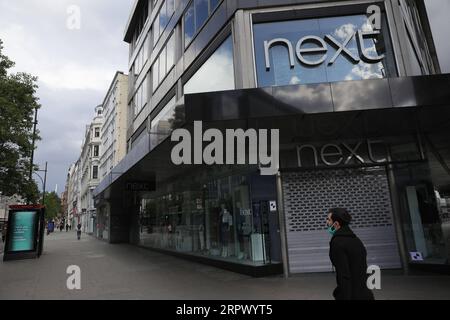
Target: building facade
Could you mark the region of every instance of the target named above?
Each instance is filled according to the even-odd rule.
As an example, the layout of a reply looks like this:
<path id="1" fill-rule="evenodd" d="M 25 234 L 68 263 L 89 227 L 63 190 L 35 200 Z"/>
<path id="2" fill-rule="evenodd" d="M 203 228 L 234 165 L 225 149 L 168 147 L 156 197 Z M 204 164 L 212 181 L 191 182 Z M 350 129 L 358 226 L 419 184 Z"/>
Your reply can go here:
<path id="1" fill-rule="evenodd" d="M 68 171 L 68 175 L 67 198 L 67 220 L 69 224 L 72 228 L 76 227 L 79 222 L 81 210 L 81 197 L 80 195 L 81 181 L 79 173 L 80 160 L 78 159 L 75 163 L 71 165 Z"/>
<path id="2" fill-rule="evenodd" d="M 128 124 L 128 118 L 127 114 L 128 110 L 128 105 L 127 101 L 128 93 L 128 76 L 118 71 L 105 98 L 103 105 L 104 123 L 102 127 L 101 136 L 100 179 L 105 178 L 120 161 L 125 157 L 127 149 L 127 142 L 126 135 Z"/>
<path id="3" fill-rule="evenodd" d="M 329 207 L 346 207 L 354 217 L 353 229 L 367 246 L 369 263 L 388 269 L 427 267 L 448 268 L 450 244 L 449 215 L 450 189 L 449 100 L 450 75 L 441 74 L 424 2 L 420 0 L 276 1 L 194 0 L 190 1 L 160 0 L 156 1 L 136 1 L 125 32 L 125 41 L 130 43 L 128 154 L 113 170 L 119 174 L 102 181 L 95 191 L 96 207 L 107 211 L 109 227 L 108 238 L 111 243 L 126 242 L 182 256 L 248 274 L 328 272 L 332 270 L 328 255 L 328 241 L 325 220 Z M 263 175 L 265 162 L 260 157 L 256 163 L 237 164 L 219 157 L 230 152 L 212 143 L 219 132 L 226 134 L 230 129 L 279 131 L 279 161 L 274 175 Z M 196 138 L 207 129 L 214 129 L 208 137 L 200 136 L 200 144 L 193 142 L 194 153 L 208 150 L 214 160 L 210 163 L 194 157 L 192 164 L 175 165 L 172 156 L 176 144 L 169 136 L 180 127 Z M 244 147 L 246 161 L 253 158 L 252 146 L 259 143 L 250 134 L 230 151 Z"/>
<path id="4" fill-rule="evenodd" d="M 86 127 L 85 137 L 83 143 L 80 161 L 80 187 L 81 215 L 81 219 L 82 231 L 89 234 L 96 234 L 96 210 L 94 204 L 93 192 L 99 183 L 100 179 L 100 172 L 99 174 L 100 162 L 101 134 L 104 119 L 102 105 L 95 107 L 95 115 L 91 124 Z"/>
<path id="5" fill-rule="evenodd" d="M 105 179 L 114 174 L 113 170 L 125 156 L 127 151 L 127 143 L 128 113 L 128 76 L 121 72 L 117 72 L 113 80 L 103 103 L 103 108 L 104 122 L 101 133 L 100 180 Z M 97 217 L 97 231 L 96 236 L 101 239 L 108 239 L 108 221 L 107 210 L 99 210 Z"/>
<path id="6" fill-rule="evenodd" d="M 70 175 L 68 172 L 66 179 L 66 181 L 64 191 L 65 192 L 61 193 L 61 211 L 60 213 L 65 223 L 65 226 L 69 224 L 70 224 L 70 222 L 68 214 L 69 203 L 68 200 L 68 191 L 69 185 Z"/>

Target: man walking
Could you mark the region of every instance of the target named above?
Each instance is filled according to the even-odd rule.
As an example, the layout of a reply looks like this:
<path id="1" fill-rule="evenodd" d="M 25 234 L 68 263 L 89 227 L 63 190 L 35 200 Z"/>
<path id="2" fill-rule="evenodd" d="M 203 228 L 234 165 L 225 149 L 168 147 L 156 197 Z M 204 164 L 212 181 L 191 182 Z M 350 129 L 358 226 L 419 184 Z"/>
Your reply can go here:
<path id="1" fill-rule="evenodd" d="M 353 232 L 349 226 L 352 218 L 346 209 L 340 208 L 329 209 L 327 220 L 328 232 L 333 236 L 330 242 L 330 259 L 336 271 L 337 288 L 334 290 L 333 295 L 336 300 L 374 300 L 373 294 L 367 287 L 367 263 L 366 259 L 367 255 L 366 249 L 361 241 Z"/>
<path id="2" fill-rule="evenodd" d="M 82 231 L 81 228 L 82 230 L 82 225 L 79 223 L 77 226 L 77 239 L 80 240 Z"/>

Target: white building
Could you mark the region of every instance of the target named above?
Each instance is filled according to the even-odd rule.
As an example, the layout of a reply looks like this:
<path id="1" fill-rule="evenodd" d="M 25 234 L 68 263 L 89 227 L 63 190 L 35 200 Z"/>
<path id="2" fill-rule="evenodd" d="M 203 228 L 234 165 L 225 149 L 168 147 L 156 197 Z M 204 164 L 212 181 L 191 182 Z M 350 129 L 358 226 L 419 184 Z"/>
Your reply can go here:
<path id="1" fill-rule="evenodd" d="M 67 195 L 67 219 L 70 226 L 75 227 L 79 223 L 78 219 L 81 212 L 81 201 L 80 188 L 81 183 L 79 166 L 80 168 L 80 159 L 78 159 L 76 163 L 72 164 L 69 169 L 69 178 L 67 190 L 68 194 Z"/>
<path id="2" fill-rule="evenodd" d="M 80 165 L 81 187 L 81 223 L 83 228 L 82 230 L 86 233 L 92 234 L 96 232 L 96 225 L 95 221 L 96 217 L 96 212 L 93 197 L 93 190 L 96 188 L 100 181 L 99 176 L 100 158 L 101 136 L 101 132 L 104 119 L 102 105 L 95 107 L 95 116 L 91 124 L 86 127 L 86 132 L 84 142 L 83 142 Z"/>
<path id="3" fill-rule="evenodd" d="M 8 197 L 10 196 L 4 196 L 2 192 L 0 190 L 0 225 L 8 221 L 9 207 L 11 205 L 13 205 L 24 204 L 24 200 L 19 196 L 15 195 L 15 196 Z"/>
<path id="4" fill-rule="evenodd" d="M 128 91 L 128 76 L 121 72 L 117 72 L 113 80 L 103 103 L 103 107 L 104 123 L 101 131 L 100 164 L 100 181 L 113 171 L 111 170 L 126 156 L 127 138 L 127 113 L 128 107 L 127 103 Z"/>

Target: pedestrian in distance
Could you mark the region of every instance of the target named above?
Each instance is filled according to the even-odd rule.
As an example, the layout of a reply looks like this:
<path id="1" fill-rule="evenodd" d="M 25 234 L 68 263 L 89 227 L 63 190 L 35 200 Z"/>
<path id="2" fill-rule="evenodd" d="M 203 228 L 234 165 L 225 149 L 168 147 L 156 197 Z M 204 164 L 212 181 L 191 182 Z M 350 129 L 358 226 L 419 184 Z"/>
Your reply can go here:
<path id="1" fill-rule="evenodd" d="M 334 208 L 329 210 L 327 221 L 328 231 L 332 236 L 329 255 L 336 272 L 336 276 L 337 286 L 333 293 L 335 300 L 374 300 L 374 296 L 367 286 L 367 252 L 365 247 L 361 240 L 354 234 L 349 225 L 352 218 L 346 209 L 340 208 Z"/>
<path id="2" fill-rule="evenodd" d="M 69 230 L 69 224 L 66 224 L 66 232 L 70 231 Z"/>
<path id="3" fill-rule="evenodd" d="M 78 224 L 77 227 L 77 237 L 79 241 L 81 237 L 81 228 L 82 228 L 81 224 Z"/>

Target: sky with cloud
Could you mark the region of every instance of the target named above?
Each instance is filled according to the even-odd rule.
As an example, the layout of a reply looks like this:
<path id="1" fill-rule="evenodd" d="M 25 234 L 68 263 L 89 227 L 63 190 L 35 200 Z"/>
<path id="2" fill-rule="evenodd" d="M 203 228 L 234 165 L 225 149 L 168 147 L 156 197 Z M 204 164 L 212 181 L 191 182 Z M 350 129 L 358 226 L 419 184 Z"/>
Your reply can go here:
<path id="1" fill-rule="evenodd" d="M 128 59 L 128 45 L 122 41 L 125 27 L 134 0 L 0 0 L 0 37 L 3 41 L 4 51 L 17 64 L 13 71 L 24 71 L 39 77 L 39 86 L 38 95 L 42 108 L 39 112 L 39 127 L 42 139 L 36 152 L 36 163 L 43 167 L 47 160 L 49 164 L 49 169 L 47 189 L 54 191 L 58 185 L 58 193 L 63 192 L 68 168 L 78 158 L 81 148 L 85 127 L 93 118 L 95 106 L 101 104 L 116 71 L 127 71 Z M 80 9 L 80 29 L 70 29 L 74 11 L 69 10 L 73 4 Z"/>
<path id="2" fill-rule="evenodd" d="M 122 41 L 125 26 L 134 0 L 0 0 L 0 38 L 4 43 L 4 52 L 17 63 L 14 72 L 23 71 L 39 77 L 39 87 L 38 94 L 42 108 L 39 113 L 39 128 L 43 139 L 38 145 L 35 162 L 43 167 L 45 161 L 49 161 L 48 189 L 54 191 L 57 184 L 59 194 L 64 190 L 68 167 L 78 158 L 86 125 L 90 122 L 94 115 L 94 106 L 101 104 L 116 71 L 127 72 L 128 58 L 128 45 Z M 450 28 L 450 0 L 426 0 L 443 71 L 450 73 L 450 43 L 447 38 Z M 80 29 L 71 29 L 67 27 L 74 13 L 68 9 L 75 4 L 80 10 Z"/>

